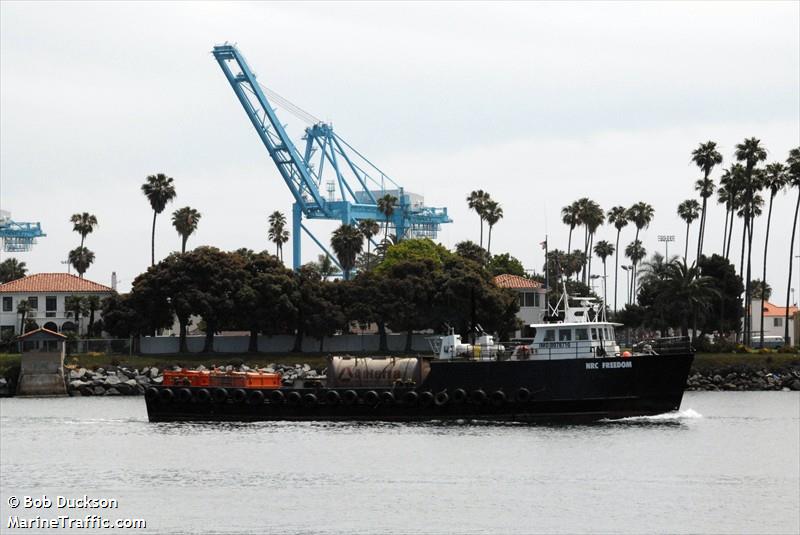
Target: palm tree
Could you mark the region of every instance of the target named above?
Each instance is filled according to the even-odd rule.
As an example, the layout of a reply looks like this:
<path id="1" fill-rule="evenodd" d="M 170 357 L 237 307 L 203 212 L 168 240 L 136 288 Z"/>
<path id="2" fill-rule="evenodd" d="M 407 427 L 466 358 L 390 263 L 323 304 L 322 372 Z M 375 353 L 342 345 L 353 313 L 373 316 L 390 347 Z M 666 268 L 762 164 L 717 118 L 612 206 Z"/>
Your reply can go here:
<path id="1" fill-rule="evenodd" d="M 714 287 L 715 281 L 710 277 L 701 275 L 699 269 L 694 263 L 690 266 L 685 262 L 672 261 L 666 264 L 663 281 L 664 285 L 662 298 L 668 299 L 682 306 L 688 306 L 687 314 L 682 314 L 683 320 L 682 328 L 684 337 L 688 335 L 688 319 L 692 319 L 692 338 L 693 342 L 697 331 L 697 315 L 699 310 L 708 308 L 714 298 L 719 296 L 719 292 Z"/>
<path id="2" fill-rule="evenodd" d="M 720 180 L 720 186 L 718 193 L 720 202 L 724 203 L 726 207 L 726 221 L 727 235 L 723 237 L 723 255 L 727 260 L 729 257 L 736 211 L 741 207 L 743 197 L 744 167 L 740 164 L 736 163 L 731 165 L 729 169 L 725 170 Z"/>
<path id="3" fill-rule="evenodd" d="M 87 333 L 89 337 L 95 336 L 95 315 L 96 311 L 100 308 L 101 301 L 99 295 L 90 295 L 86 297 L 86 305 L 88 309 L 89 315 L 89 322 L 87 328 Z M 99 335 L 100 333 L 96 333 Z"/>
<path id="4" fill-rule="evenodd" d="M 473 210 L 478 214 L 480 221 L 480 245 L 482 248 L 483 238 L 483 225 L 485 218 L 485 211 L 486 205 L 490 198 L 489 193 L 483 191 L 482 189 L 472 191 L 466 199 L 468 204 L 469 209 Z"/>
<path id="5" fill-rule="evenodd" d="M 78 232 L 81 237 L 80 247 L 84 246 L 85 237 L 94 230 L 98 223 L 96 216 L 93 215 L 86 212 L 73 214 L 70 219 L 70 221 L 73 225 L 73 231 Z"/>
<path id="6" fill-rule="evenodd" d="M 141 186 L 141 190 L 147 198 L 154 212 L 152 225 L 151 240 L 151 266 L 155 264 L 154 246 L 156 218 L 165 208 L 167 203 L 171 202 L 175 198 L 176 193 L 172 177 L 167 177 L 164 173 L 159 173 L 155 175 L 150 175 L 146 177 L 146 182 Z"/>
<path id="7" fill-rule="evenodd" d="M 0 264 L 0 284 L 16 280 L 25 276 L 27 272 L 26 263 L 18 261 L 15 257 L 9 257 Z"/>
<path id="8" fill-rule="evenodd" d="M 615 250 L 615 270 L 614 275 L 615 279 L 614 290 L 614 312 L 617 313 L 617 290 L 618 286 L 617 282 L 618 276 L 618 268 L 619 242 L 621 230 L 628 224 L 628 212 L 626 208 L 621 206 L 616 206 L 607 211 L 607 219 L 609 223 L 614 225 L 617 231 Z"/>
<path id="9" fill-rule="evenodd" d="M 366 268 L 368 271 L 371 257 L 370 252 L 370 248 L 372 237 L 378 234 L 380 230 L 379 224 L 374 219 L 366 219 L 359 221 L 358 226 L 359 230 L 364 237 L 367 245 Z"/>
<path id="10" fill-rule="evenodd" d="M 80 334 L 81 329 L 80 326 L 81 318 L 86 315 L 87 307 L 87 301 L 86 297 L 78 295 L 70 295 L 65 297 L 65 308 L 67 312 L 71 312 L 75 320 L 76 328 L 76 333 Z"/>
<path id="11" fill-rule="evenodd" d="M 631 261 L 633 267 L 630 269 L 635 270 L 635 266 L 643 259 L 646 257 L 646 250 L 642 245 L 640 240 L 637 239 L 628 245 L 625 250 L 625 254 Z M 635 302 L 636 298 L 636 290 L 637 288 L 635 271 L 632 277 L 630 290 L 631 302 Z"/>
<path id="12" fill-rule="evenodd" d="M 764 186 L 770 193 L 767 224 L 766 231 L 764 249 L 763 268 L 761 280 L 762 284 L 766 284 L 767 258 L 773 201 L 778 192 L 783 190 L 786 186 L 788 182 L 788 176 L 786 172 L 786 168 L 780 163 L 773 163 L 766 166 L 764 176 Z M 764 315 L 762 311 L 760 315 L 760 347 L 763 347 L 764 339 Z M 765 292 L 761 291 L 761 310 L 763 311 L 766 298 Z"/>
<path id="13" fill-rule="evenodd" d="M 30 303 L 26 298 L 18 302 L 17 308 L 17 312 L 20 316 L 20 334 L 25 334 L 25 323 L 27 318 L 27 314 L 32 310 Z"/>
<path id="14" fill-rule="evenodd" d="M 628 211 L 628 218 L 636 227 L 636 231 L 634 243 L 639 242 L 639 234 L 641 229 L 648 227 L 654 216 L 654 210 L 652 206 L 643 202 L 637 202 Z M 635 298 L 635 290 L 637 287 L 637 261 L 633 261 L 632 286 L 633 289 L 632 294 L 632 298 Z"/>
<path id="15" fill-rule="evenodd" d="M 580 222 L 580 214 L 581 208 L 578 200 L 567 206 L 562 208 L 561 215 L 562 213 L 562 222 L 569 226 L 569 234 L 567 251 L 571 250 L 571 237 L 574 229 Z"/>
<path id="16" fill-rule="evenodd" d="M 603 306 L 607 307 L 606 283 L 607 279 L 606 262 L 606 258 L 615 252 L 615 246 L 609 242 L 601 239 L 594 247 L 594 253 L 601 259 L 603 266 Z"/>
<path id="17" fill-rule="evenodd" d="M 747 237 L 747 268 L 745 292 L 745 325 L 744 332 L 745 340 L 750 344 L 752 315 L 750 297 L 751 262 L 752 256 L 752 240 L 754 219 L 761 213 L 754 205 L 758 192 L 763 186 L 762 173 L 756 169 L 757 164 L 767 158 L 767 152 L 761 145 L 759 140 L 753 137 L 745 139 L 742 143 L 737 144 L 735 154 L 737 161 L 744 162 L 745 170 L 744 206 L 744 218 Z"/>
<path id="18" fill-rule="evenodd" d="M 70 251 L 68 255 L 68 261 L 78 273 L 80 278 L 83 278 L 83 276 L 95 259 L 95 254 L 86 247 L 79 247 Z"/>
<path id="19" fill-rule="evenodd" d="M 587 261 L 582 277 L 584 284 L 588 284 L 588 279 L 591 275 L 591 254 L 594 235 L 597 229 L 605 220 L 605 214 L 601 207 L 594 201 L 587 198 L 583 198 L 578 201 L 580 208 L 579 222 L 585 227 L 585 236 L 584 251 Z"/>
<path id="20" fill-rule="evenodd" d="M 707 199 L 713 194 L 714 188 L 714 182 L 708 178 L 714 166 L 721 164 L 723 160 L 722 156 L 717 150 L 717 145 L 713 140 L 699 145 L 692 153 L 692 161 L 703 171 L 704 177 L 697 181 L 695 187 L 703 200 L 702 205 L 702 213 L 698 240 L 697 259 L 702 253 L 702 249 L 705 231 L 707 207 Z"/>
<path id="21" fill-rule="evenodd" d="M 686 222 L 686 236 L 685 245 L 684 262 L 687 262 L 690 224 L 700 216 L 700 204 L 694 199 L 689 199 L 680 203 L 677 210 L 678 215 Z M 697 251 L 701 251 L 699 247 Z"/>
<path id="22" fill-rule="evenodd" d="M 797 188 L 798 194 L 792 228 L 791 241 L 789 256 L 789 274 L 787 284 L 787 289 L 785 306 L 784 329 L 784 339 L 786 344 L 789 345 L 789 311 L 793 261 L 793 250 L 798 219 L 798 211 L 800 211 L 800 147 L 791 149 L 786 162 L 789 188 Z M 794 345 L 798 345 L 797 339 Z"/>
<path id="23" fill-rule="evenodd" d="M 281 262 L 283 260 L 282 247 L 284 243 L 288 242 L 289 236 L 289 231 L 285 230 L 286 218 L 284 214 L 279 211 L 275 211 L 268 217 L 269 225 L 268 236 L 271 241 L 276 244 L 276 257 L 280 258 Z"/>
<path id="24" fill-rule="evenodd" d="M 337 273 L 337 269 L 332 262 L 330 257 L 326 254 L 320 254 L 316 263 L 316 267 L 319 272 L 321 277 L 325 280 Z"/>
<path id="25" fill-rule="evenodd" d="M 495 200 L 488 200 L 485 206 L 484 217 L 487 223 L 488 227 L 487 256 L 488 254 L 490 257 L 492 230 L 494 225 L 498 223 L 504 216 L 502 207 Z"/>
<path id="26" fill-rule="evenodd" d="M 200 212 L 188 206 L 175 210 L 172 215 L 172 223 L 182 239 L 181 253 L 185 253 L 187 241 L 190 235 L 194 233 L 202 216 Z"/>
<path id="27" fill-rule="evenodd" d="M 385 231 L 384 240 L 388 239 L 388 233 L 389 221 L 395 210 L 395 206 L 398 200 L 398 198 L 390 194 L 386 194 L 377 200 L 377 205 L 378 209 L 385 217 Z"/>
<path id="28" fill-rule="evenodd" d="M 355 264 L 356 257 L 361 252 L 363 245 L 363 235 L 355 225 L 343 224 L 333 232 L 331 240 L 331 245 L 343 269 L 345 281 L 350 279 L 350 272 Z"/>

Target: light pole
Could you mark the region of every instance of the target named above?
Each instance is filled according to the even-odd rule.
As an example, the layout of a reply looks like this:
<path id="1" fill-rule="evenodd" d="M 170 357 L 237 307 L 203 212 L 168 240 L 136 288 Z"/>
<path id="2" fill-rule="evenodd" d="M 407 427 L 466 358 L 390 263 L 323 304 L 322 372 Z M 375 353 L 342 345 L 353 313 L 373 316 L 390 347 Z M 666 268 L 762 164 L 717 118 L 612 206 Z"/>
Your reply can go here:
<path id="1" fill-rule="evenodd" d="M 667 262 L 669 261 L 668 250 L 668 244 L 675 241 L 675 235 L 658 235 L 658 242 L 665 242 L 665 261 Z"/>
<path id="2" fill-rule="evenodd" d="M 594 280 L 601 278 L 603 279 L 603 302 L 602 315 L 604 321 L 606 317 L 605 310 L 606 312 L 606 301 L 607 297 L 606 284 L 607 275 L 600 275 L 594 274 L 589 277 Z"/>
<path id="3" fill-rule="evenodd" d="M 626 277 L 627 299 L 627 303 L 631 305 L 631 300 L 630 277 L 630 270 L 632 269 L 632 265 L 622 265 L 621 267 L 626 273 Z"/>

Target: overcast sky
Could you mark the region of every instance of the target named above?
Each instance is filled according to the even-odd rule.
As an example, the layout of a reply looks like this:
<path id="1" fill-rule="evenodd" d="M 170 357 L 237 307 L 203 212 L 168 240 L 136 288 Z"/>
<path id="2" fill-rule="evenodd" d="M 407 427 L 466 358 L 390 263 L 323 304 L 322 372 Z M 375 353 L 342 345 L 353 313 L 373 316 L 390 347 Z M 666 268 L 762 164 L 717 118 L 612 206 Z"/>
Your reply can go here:
<path id="1" fill-rule="evenodd" d="M 147 174 L 163 172 L 175 178 L 178 195 L 158 221 L 156 253 L 160 258 L 181 246 L 168 215 L 188 204 L 204 214 L 190 245 L 210 244 L 225 249 L 267 249 L 266 218 L 274 209 L 290 213 L 291 197 L 210 52 L 215 43 L 236 42 L 263 83 L 315 115 L 333 123 L 338 132 L 407 189 L 424 195 L 428 205 L 447 206 L 455 222 L 445 227 L 439 238 L 449 248 L 462 239 L 478 239 L 478 217 L 467 209 L 465 198 L 472 189 L 483 188 L 502 204 L 506 217 L 494 228 L 493 251 L 510 251 L 529 268 L 541 270 L 544 254 L 538 245 L 549 232 L 551 246 L 566 247 L 567 229 L 560 221 L 560 208 L 581 196 L 593 198 L 605 208 L 645 201 L 655 206 L 655 220 L 641 238 L 649 253 L 659 248 L 657 234 L 676 234 L 671 254 L 683 249 L 685 227 L 675 213 L 679 202 L 694 196 L 693 183 L 701 174 L 689 161 L 698 142 L 717 140 L 728 166 L 736 143 L 757 136 L 769 151 L 768 161 L 784 161 L 790 148 L 800 145 L 800 2 L 508 3 L 377 4 L 181 3 L 1 3 L 0 12 L 0 205 L 20 221 L 39 221 L 47 234 L 31 252 L 18 254 L 32 272 L 62 271 L 67 252 L 80 243 L 68 220 L 75 211 L 96 213 L 100 225 L 86 243 L 98 256 L 86 277 L 109 285 L 112 270 L 119 274 L 121 291 L 149 264 L 151 210 L 139 187 Z M 767 279 L 784 301 L 791 225 L 796 194 L 776 198 Z M 725 211 L 713 204 L 707 217 L 707 252 L 720 250 Z M 765 220 L 758 220 L 754 242 L 754 272 L 761 273 Z M 314 260 L 319 250 L 305 240 L 303 261 Z M 316 221 L 309 224 L 326 239 L 332 224 Z M 303 130 L 279 109 L 296 141 Z M 602 227 L 596 239 L 614 240 L 613 227 Z M 633 231 L 625 229 L 621 246 L 633 240 Z"/>

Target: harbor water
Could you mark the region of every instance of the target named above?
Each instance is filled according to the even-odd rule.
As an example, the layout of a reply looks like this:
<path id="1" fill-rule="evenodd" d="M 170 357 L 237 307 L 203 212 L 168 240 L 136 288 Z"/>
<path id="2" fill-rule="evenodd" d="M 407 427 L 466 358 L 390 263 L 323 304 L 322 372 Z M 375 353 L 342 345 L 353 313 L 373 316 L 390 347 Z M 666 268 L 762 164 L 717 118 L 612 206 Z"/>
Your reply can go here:
<path id="1" fill-rule="evenodd" d="M 410 424 L 286 423 L 204 424 L 148 423 L 143 398 L 0 399 L 0 532 L 51 533 L 63 530 L 8 527 L 12 518 L 32 520 L 68 516 L 84 520 L 92 515 L 108 519 L 140 519 L 146 521 L 145 529 L 125 529 L 124 533 L 253 533 L 348 534 L 399 533 L 744 533 L 795 534 L 800 532 L 800 392 L 689 392 L 679 413 L 583 425 L 499 425 L 479 422 Z M 108 533 L 114 530 L 75 528 L 80 533 Z"/>

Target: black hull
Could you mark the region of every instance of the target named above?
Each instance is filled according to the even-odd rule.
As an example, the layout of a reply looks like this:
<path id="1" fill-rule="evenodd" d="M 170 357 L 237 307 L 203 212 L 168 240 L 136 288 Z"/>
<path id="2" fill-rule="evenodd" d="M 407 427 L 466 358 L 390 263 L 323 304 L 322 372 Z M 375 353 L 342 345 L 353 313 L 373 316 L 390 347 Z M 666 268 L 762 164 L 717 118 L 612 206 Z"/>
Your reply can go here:
<path id="1" fill-rule="evenodd" d="M 274 390 L 262 390 L 265 400 L 253 399 L 248 389 L 246 399 L 235 400 L 235 393 L 224 400 L 198 399 L 201 388 L 173 389 L 174 396 L 165 396 L 161 387 L 149 391 L 146 400 L 149 419 L 153 422 L 178 421 L 389 421 L 473 420 L 531 422 L 546 420 L 587 420 L 652 415 L 679 410 L 693 354 L 596 359 L 574 359 L 543 361 L 433 361 L 427 379 L 417 387 L 373 388 L 349 388 L 342 385 L 335 389 L 341 394 L 348 390 L 358 392 L 358 399 L 350 403 L 326 403 L 327 388 L 302 389 L 282 388 L 285 399 L 279 402 L 273 401 Z M 434 400 L 428 395 L 411 402 L 406 394 L 410 392 L 436 394 L 447 392 Z M 290 392 L 298 392 L 303 399 L 291 399 Z M 459 399 L 459 389 L 467 394 L 466 399 Z M 386 392 L 391 392 L 394 399 L 385 399 Z"/>

